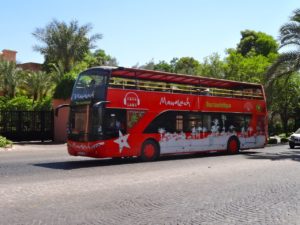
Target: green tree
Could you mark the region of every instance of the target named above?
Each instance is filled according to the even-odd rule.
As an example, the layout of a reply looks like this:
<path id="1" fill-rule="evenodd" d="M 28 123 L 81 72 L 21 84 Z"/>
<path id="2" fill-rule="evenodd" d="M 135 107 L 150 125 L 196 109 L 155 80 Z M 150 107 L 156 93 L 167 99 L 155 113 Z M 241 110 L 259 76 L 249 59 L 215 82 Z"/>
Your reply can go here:
<path id="1" fill-rule="evenodd" d="M 138 64 L 132 67 L 134 68 L 138 68 L 150 70 L 154 70 L 166 72 L 175 72 L 175 65 L 172 65 L 172 60 L 170 64 L 163 60 L 158 62 L 157 65 L 154 61 L 154 59 L 151 60 L 145 64 L 140 66 Z"/>
<path id="2" fill-rule="evenodd" d="M 91 60 L 89 63 L 89 67 L 96 66 L 118 66 L 118 63 L 116 58 L 109 55 L 105 53 L 105 51 L 101 49 L 99 49 L 94 52 L 95 53 L 87 54 L 84 60 L 86 61 L 87 60 L 86 57 L 89 56 L 90 56 Z"/>
<path id="3" fill-rule="evenodd" d="M 85 55 L 83 60 L 75 64 L 72 68 L 66 75 L 70 75 L 74 77 L 75 78 L 81 72 L 91 67 L 100 66 L 117 66 L 118 64 L 116 58 L 106 54 L 105 51 L 100 49 L 101 50 L 97 50 L 93 53 L 90 53 L 90 52 L 86 54 Z"/>
<path id="4" fill-rule="evenodd" d="M 17 90 L 17 88 L 21 80 L 22 76 L 22 70 L 19 68 L 17 68 L 15 63 L 14 62 L 4 61 L 0 61 L 0 77 L 1 83 L 0 81 L 0 86 L 4 94 L 4 96 L 11 98 L 15 97 Z"/>
<path id="5" fill-rule="evenodd" d="M 200 68 L 200 72 L 199 72 L 201 76 L 211 77 L 218 78 L 224 78 L 225 76 L 225 64 L 224 62 L 217 53 L 213 53 L 213 54 L 209 56 L 204 58 L 204 62 L 202 63 Z"/>
<path id="6" fill-rule="evenodd" d="M 289 22 L 283 25 L 280 29 L 280 48 L 285 48 L 286 46 L 289 50 L 280 54 L 278 58 L 269 69 L 266 74 L 268 81 L 267 85 L 270 86 L 275 79 L 281 77 L 286 76 L 292 73 L 300 70 L 300 9 L 296 9 L 291 17 Z"/>
<path id="7" fill-rule="evenodd" d="M 171 64 L 167 63 L 167 62 L 163 60 L 161 61 L 160 61 L 156 64 L 154 66 L 154 70 L 156 70 L 166 72 L 173 72 L 174 70 L 174 69 Z"/>
<path id="8" fill-rule="evenodd" d="M 262 32 L 258 32 L 251 30 L 246 30 L 241 32 L 242 37 L 237 47 L 237 52 L 243 55 L 244 56 L 248 56 L 253 54 L 258 55 L 262 55 L 266 57 L 271 53 L 272 54 L 277 53 L 278 45 L 277 43 L 272 36 L 266 34 Z"/>
<path id="9" fill-rule="evenodd" d="M 49 64 L 50 72 L 49 74 L 52 78 L 54 82 L 54 83 L 58 84 L 63 78 L 65 74 L 64 69 L 64 67 L 62 63 L 61 62 L 57 62 L 57 64 L 53 63 L 51 63 Z"/>
<path id="10" fill-rule="evenodd" d="M 237 45 L 237 49 L 227 49 L 227 56 L 225 59 L 225 78 L 233 80 L 253 82 L 261 83 L 265 83 L 265 73 L 269 67 L 276 59 L 278 55 L 277 51 L 278 45 L 275 39 L 271 36 L 264 33 L 248 30 L 246 30 L 241 32 L 242 37 Z"/>
<path id="11" fill-rule="evenodd" d="M 276 55 L 270 53 L 268 57 L 262 55 L 254 55 L 250 57 L 245 57 L 240 53 L 235 50 L 231 49 L 228 51 L 228 55 L 225 60 L 224 70 L 226 79 L 241 81 L 250 82 L 263 83 L 265 82 L 265 78 L 264 74 L 268 68 L 276 58 Z"/>
<path id="12" fill-rule="evenodd" d="M 286 134 L 289 132 L 288 127 L 288 121 L 293 118 L 296 124 L 298 116 L 297 113 L 300 106 L 300 79 L 299 74 L 295 74 L 290 75 L 288 79 L 283 78 L 274 80 L 273 88 L 277 90 L 274 91 L 272 96 L 268 96 L 272 99 L 272 104 L 269 110 L 270 110 L 271 115 L 276 115 L 276 114 L 280 115 L 281 120 L 283 128 L 283 130 Z"/>
<path id="13" fill-rule="evenodd" d="M 152 60 L 151 58 L 151 60 L 143 65 L 139 66 L 138 64 L 133 68 L 138 68 L 148 70 L 154 70 L 155 63 L 153 58 Z"/>
<path id="14" fill-rule="evenodd" d="M 72 21 L 68 24 L 64 22 L 60 22 L 56 20 L 52 20 L 45 28 L 38 28 L 33 32 L 33 36 L 39 41 L 44 44 L 34 46 L 34 50 L 40 52 L 45 58 L 45 64 L 53 63 L 58 64 L 59 62 L 63 64 L 64 72 L 69 72 L 74 64 L 84 59 L 85 54 L 95 47 L 95 42 L 103 37 L 101 34 L 95 34 L 89 37 L 88 38 L 88 33 L 92 30 L 92 26 L 88 24 L 81 26 L 80 27 L 77 20 Z"/>
<path id="15" fill-rule="evenodd" d="M 199 74 L 200 66 L 200 65 L 199 61 L 198 61 L 192 57 L 183 57 L 176 61 L 175 70 L 176 73 L 186 74 L 195 75 Z"/>

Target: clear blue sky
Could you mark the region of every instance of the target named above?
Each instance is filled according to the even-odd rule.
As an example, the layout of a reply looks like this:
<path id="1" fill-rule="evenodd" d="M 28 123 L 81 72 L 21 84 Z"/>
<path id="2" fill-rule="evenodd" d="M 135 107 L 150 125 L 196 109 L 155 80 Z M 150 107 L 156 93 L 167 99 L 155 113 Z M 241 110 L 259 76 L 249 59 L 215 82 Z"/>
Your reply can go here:
<path id="1" fill-rule="evenodd" d="M 92 33 L 103 33 L 103 39 L 97 42 L 97 46 L 116 58 L 121 66 L 132 66 L 137 63 L 144 64 L 152 59 L 156 62 L 163 60 L 169 61 L 174 57 L 190 56 L 202 61 L 204 57 L 216 52 L 223 57 L 225 48 L 235 47 L 240 39 L 240 31 L 247 29 L 264 32 L 278 38 L 278 28 L 288 21 L 293 10 L 300 7 L 300 0 L 177 0 L 57 0 L 30 0 L 25 1 L 11 0 L 1 2 L 0 21 L 0 49 L 10 49 L 18 51 L 17 58 L 18 62 L 43 62 L 43 56 L 33 51 L 32 46 L 37 43 L 36 39 L 32 36 L 32 32 L 38 27 L 44 27 L 53 19 L 68 22 L 74 19 L 78 20 L 80 25 L 91 23 L 93 27 Z"/>

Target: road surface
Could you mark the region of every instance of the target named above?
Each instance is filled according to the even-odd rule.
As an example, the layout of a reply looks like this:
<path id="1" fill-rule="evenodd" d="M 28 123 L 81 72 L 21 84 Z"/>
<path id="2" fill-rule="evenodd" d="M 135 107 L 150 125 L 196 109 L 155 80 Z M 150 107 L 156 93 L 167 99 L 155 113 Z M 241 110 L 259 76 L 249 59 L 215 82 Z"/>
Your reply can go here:
<path id="1" fill-rule="evenodd" d="M 287 145 L 274 146 L 263 149 L 249 150 L 237 155 L 212 154 L 163 158 L 157 162 L 141 163 L 134 159 L 117 162 L 108 159 L 103 160 L 69 156 L 66 151 L 66 145 L 42 144 L 29 144 L 25 145 L 16 145 L 12 151 L 6 151 L 0 150 L 0 224 L 6 225 L 11 224 L 79 224 L 179 224 L 300 224 L 300 148 L 289 149 Z"/>

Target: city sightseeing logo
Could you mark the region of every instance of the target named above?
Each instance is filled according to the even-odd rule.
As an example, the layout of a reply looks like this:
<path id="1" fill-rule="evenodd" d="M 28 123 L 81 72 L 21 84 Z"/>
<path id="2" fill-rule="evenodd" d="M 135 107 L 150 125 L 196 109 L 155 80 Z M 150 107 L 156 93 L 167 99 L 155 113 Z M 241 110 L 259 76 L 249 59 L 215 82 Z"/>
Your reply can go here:
<path id="1" fill-rule="evenodd" d="M 140 100 L 137 94 L 133 92 L 128 92 L 125 96 L 123 102 L 124 105 L 128 107 L 138 107 L 140 104 Z"/>

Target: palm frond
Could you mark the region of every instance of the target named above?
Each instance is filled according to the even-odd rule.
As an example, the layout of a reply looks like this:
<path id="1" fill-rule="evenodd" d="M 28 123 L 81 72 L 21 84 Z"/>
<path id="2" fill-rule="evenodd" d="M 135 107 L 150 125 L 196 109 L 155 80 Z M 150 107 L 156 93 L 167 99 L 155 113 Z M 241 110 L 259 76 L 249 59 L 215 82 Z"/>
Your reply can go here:
<path id="1" fill-rule="evenodd" d="M 295 14 L 291 17 L 291 20 L 296 22 L 300 22 L 300 8 L 295 10 L 294 11 L 293 13 Z"/>
<path id="2" fill-rule="evenodd" d="M 280 38 L 281 46 L 285 46 L 290 44 L 291 43 L 295 44 L 299 43 L 300 37 L 300 24 L 295 23 L 291 22 L 293 23 L 287 23 L 283 25 L 280 29 Z"/>
<path id="3" fill-rule="evenodd" d="M 285 75 L 287 75 L 294 72 L 299 70 L 300 68 L 300 53 L 296 51 L 292 51 L 290 52 L 284 53 L 280 55 L 274 64 L 270 67 L 266 73 L 266 81 L 267 79 L 266 86 L 272 85 L 270 84 L 275 80 L 273 79 L 279 78 Z"/>

